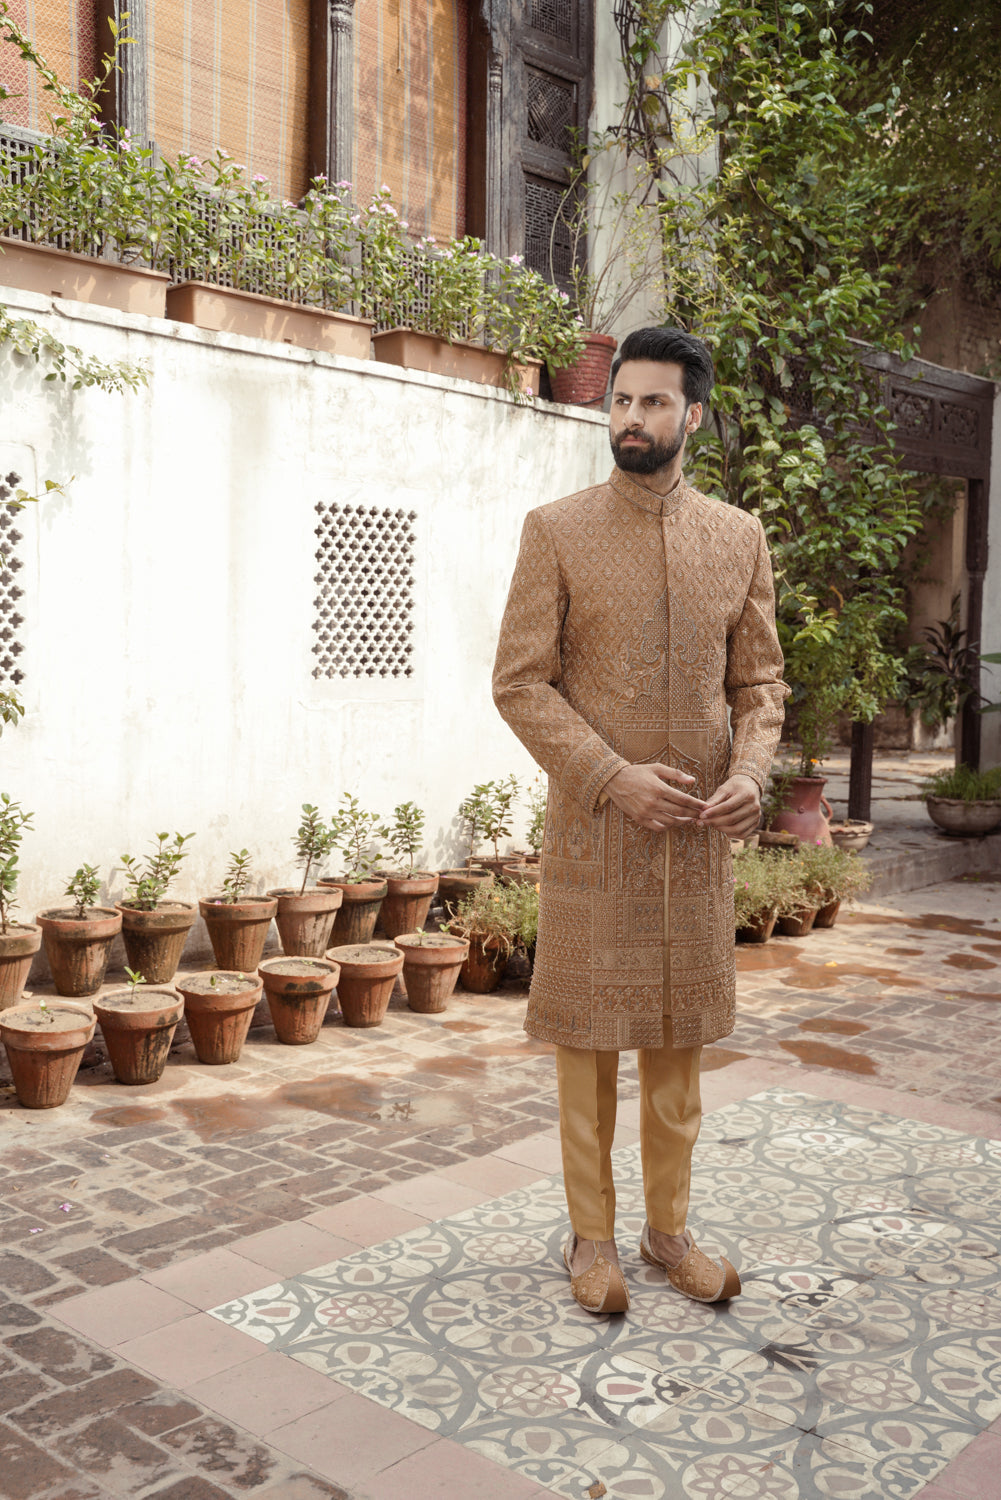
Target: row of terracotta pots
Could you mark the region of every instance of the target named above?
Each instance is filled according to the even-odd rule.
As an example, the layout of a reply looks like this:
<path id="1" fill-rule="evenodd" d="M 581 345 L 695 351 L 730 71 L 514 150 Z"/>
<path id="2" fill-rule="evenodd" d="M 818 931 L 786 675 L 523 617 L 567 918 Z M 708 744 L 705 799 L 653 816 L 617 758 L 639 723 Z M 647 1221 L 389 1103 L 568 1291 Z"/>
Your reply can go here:
<path id="1" fill-rule="evenodd" d="M 324 959 L 290 955 L 262 962 L 255 977 L 245 972 L 220 970 L 193 974 L 177 984 L 116 989 L 93 1001 L 94 1012 L 67 999 L 13 1006 L 0 1014 L 0 1034 L 8 1056 L 19 1102 L 27 1107 L 48 1108 L 65 1102 L 85 1049 L 99 1022 L 116 1080 L 127 1085 L 151 1084 L 161 1076 L 178 1022 L 184 1014 L 199 1063 L 220 1066 L 238 1061 L 263 989 L 278 1040 L 287 1045 L 306 1045 L 316 1041 L 336 986 L 344 1024 L 355 1027 L 378 1026 L 384 1019 L 396 978 L 404 970 L 409 1006 L 420 1014 L 444 1011 L 470 947 L 466 940 L 438 934 L 399 934 L 395 943 L 351 944 L 329 950 Z"/>
<path id="2" fill-rule="evenodd" d="M 781 916 L 774 914 L 737 929 L 736 938 L 738 942 L 763 943 L 768 941 L 776 930 L 781 936 L 796 937 L 805 937 L 814 929 L 829 929 L 834 926 L 842 901 L 837 898 L 821 907 L 803 907 L 794 913 Z"/>
<path id="3" fill-rule="evenodd" d="M 187 936 L 199 914 L 204 918 L 218 968 L 252 973 L 260 964 L 271 921 L 275 919 L 285 954 L 320 958 L 329 946 L 370 941 L 378 919 L 389 938 L 424 925 L 439 880 L 436 874 L 351 883 L 329 879 L 303 893 L 286 888 L 231 903 L 208 897 L 198 903 L 165 902 L 148 912 L 122 902 L 111 908 L 90 908 L 86 918 L 77 918 L 71 910 L 52 909 L 38 914 L 35 925 L 22 927 L 9 934 L 0 957 L 0 1010 L 18 1002 L 34 957 L 43 943 L 57 993 L 73 999 L 95 995 L 103 985 L 113 941 L 121 932 L 129 966 L 152 984 L 169 983 L 178 969 Z"/>

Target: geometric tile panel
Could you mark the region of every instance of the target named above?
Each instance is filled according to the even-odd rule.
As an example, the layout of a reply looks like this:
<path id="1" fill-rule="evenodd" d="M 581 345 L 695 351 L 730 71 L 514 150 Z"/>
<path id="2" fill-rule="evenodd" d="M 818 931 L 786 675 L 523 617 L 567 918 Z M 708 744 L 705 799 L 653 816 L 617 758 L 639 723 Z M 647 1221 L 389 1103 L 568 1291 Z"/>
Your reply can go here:
<path id="1" fill-rule="evenodd" d="M 320 567 L 313 579 L 319 590 L 314 600 L 314 644 L 311 651 L 316 659 L 312 674 L 315 678 L 409 678 L 413 671 L 414 553 L 416 512 L 368 507 L 317 504 L 315 508 L 320 520 L 315 532 L 320 544 L 314 555 Z"/>
<path id="2" fill-rule="evenodd" d="M 625 1317 L 592 1317 L 573 1303 L 558 1253 L 567 1225 L 559 1175 L 213 1309 L 214 1317 L 439 1434 L 448 1436 L 566 1498 L 602 1494 L 632 1500 L 716 1500 L 724 1494 L 773 1500 L 909 1500 L 1001 1412 L 1001 1144 L 777 1087 L 707 1116 L 695 1156 L 692 1229 L 707 1252 L 728 1254 L 741 1270 L 744 1293 L 728 1305 L 702 1306 L 678 1295 L 637 1254 L 644 1215 L 638 1147 L 617 1151 L 618 1244 L 633 1303 Z"/>

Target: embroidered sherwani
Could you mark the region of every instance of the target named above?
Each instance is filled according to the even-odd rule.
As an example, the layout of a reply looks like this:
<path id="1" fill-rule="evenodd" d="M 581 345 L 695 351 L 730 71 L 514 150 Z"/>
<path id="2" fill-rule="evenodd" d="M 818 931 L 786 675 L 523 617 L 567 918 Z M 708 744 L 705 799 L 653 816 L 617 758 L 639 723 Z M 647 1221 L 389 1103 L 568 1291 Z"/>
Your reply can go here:
<path id="1" fill-rule="evenodd" d="M 700 1045 L 733 1030 L 735 995 L 733 880 L 728 837 L 708 825 L 691 824 L 658 834 L 638 826 L 606 798 L 605 784 L 628 763 L 664 763 L 696 777 L 684 790 L 705 799 L 731 774 L 745 773 L 764 786 L 783 720 L 782 656 L 775 628 L 773 578 L 763 530 L 757 518 L 699 493 L 683 479 L 663 498 L 615 468 L 608 482 L 529 512 L 500 633 L 493 692 L 500 713 L 550 777 L 541 873 L 539 932 L 526 1026 L 530 1035 L 559 1045 L 598 1050 Z"/>

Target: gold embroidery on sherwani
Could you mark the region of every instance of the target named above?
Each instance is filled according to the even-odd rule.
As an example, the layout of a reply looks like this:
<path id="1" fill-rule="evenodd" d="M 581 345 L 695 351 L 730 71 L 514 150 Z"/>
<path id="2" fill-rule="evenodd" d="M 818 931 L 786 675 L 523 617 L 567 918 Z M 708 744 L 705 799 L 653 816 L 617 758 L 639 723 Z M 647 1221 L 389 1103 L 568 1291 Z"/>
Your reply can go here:
<path id="1" fill-rule="evenodd" d="M 696 777 L 692 793 L 705 798 L 736 771 L 764 784 L 778 740 L 786 692 L 775 625 L 772 573 L 762 527 L 753 516 L 699 494 L 683 478 L 668 496 L 660 497 L 615 468 L 609 482 L 529 512 L 500 634 L 493 686 L 498 709 L 551 779 L 542 864 L 539 934 L 526 1026 L 531 1035 L 562 1045 L 606 1049 L 662 1046 L 667 1015 L 674 1046 L 691 1046 L 718 1039 L 734 1028 L 733 873 L 727 836 L 709 826 L 692 824 L 661 835 L 642 829 L 601 796 L 605 785 L 625 764 L 663 762 Z"/>

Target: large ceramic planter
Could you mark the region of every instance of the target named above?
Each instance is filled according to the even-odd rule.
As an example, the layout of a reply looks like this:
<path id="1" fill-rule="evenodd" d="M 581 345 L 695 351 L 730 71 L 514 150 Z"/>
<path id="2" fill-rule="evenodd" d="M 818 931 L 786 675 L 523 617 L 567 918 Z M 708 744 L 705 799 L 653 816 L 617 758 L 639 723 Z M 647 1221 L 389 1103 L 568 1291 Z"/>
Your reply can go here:
<path id="1" fill-rule="evenodd" d="M 162 902 L 152 911 L 141 910 L 127 902 L 120 902 L 115 907 L 122 917 L 122 934 L 129 967 L 142 975 L 148 984 L 167 984 L 172 980 L 178 968 L 187 936 L 198 915 L 197 907 L 189 903 Z"/>
<path id="2" fill-rule="evenodd" d="M 169 277 L 164 273 L 140 267 L 124 266 L 115 262 L 4 237 L 0 239 L 0 285 L 153 317 L 164 318 Z"/>
<path id="3" fill-rule="evenodd" d="M 7 933 L 0 933 L 0 1012 L 17 1004 L 20 998 L 30 970 L 34 956 L 40 949 L 42 942 L 42 929 L 36 925 L 8 922 Z"/>
<path id="4" fill-rule="evenodd" d="M 550 381 L 554 401 L 576 405 L 598 405 L 603 401 L 608 388 L 610 369 L 617 342 L 610 336 L 593 333 L 584 335 L 584 350 L 576 363 L 566 369 L 550 369 Z"/>
<path id="5" fill-rule="evenodd" d="M 494 878 L 491 871 L 477 867 L 458 869 L 451 869 L 440 872 L 439 878 L 438 893 L 447 914 L 453 914 L 459 903 L 481 885 L 491 883 Z"/>
<path id="6" fill-rule="evenodd" d="M 789 783 L 783 806 L 770 820 L 769 830 L 795 834 L 801 844 L 831 845 L 832 841 L 829 825 L 834 813 L 822 792 L 827 779 L 817 776 L 813 777 L 792 777 Z"/>
<path id="7" fill-rule="evenodd" d="M 743 926 L 736 928 L 736 938 L 737 942 L 756 943 L 765 943 L 770 939 L 775 929 L 777 917 L 774 913 L 766 917 L 757 918 Z"/>
<path id="8" fill-rule="evenodd" d="M 379 913 L 380 924 L 387 937 L 392 940 L 401 934 L 414 932 L 425 925 L 432 901 L 438 888 L 439 878 L 437 874 L 420 872 L 412 876 L 390 875 L 387 879 L 388 890 Z"/>
<path id="9" fill-rule="evenodd" d="M 46 910 L 35 917 L 41 931 L 46 956 L 57 993 L 69 997 L 83 997 L 95 994 L 103 985 L 112 944 L 123 926 L 120 911 L 109 908 L 87 908 L 85 917 L 77 917 L 72 908 Z"/>
<path id="10" fill-rule="evenodd" d="M 926 800 L 926 807 L 931 820 L 947 834 L 960 837 L 980 837 L 992 832 L 1001 825 L 1001 800 L 967 802 L 959 799 L 928 796 Z"/>
<path id="11" fill-rule="evenodd" d="M 162 1075 L 177 1026 L 184 1011 L 184 1002 L 177 990 L 171 987 L 139 986 L 135 990 L 125 987 L 109 991 L 94 1001 L 94 1009 L 117 1081 L 126 1085 L 144 1085 L 156 1082 Z"/>
<path id="12" fill-rule="evenodd" d="M 452 993 L 469 950 L 469 940 L 446 934 L 421 934 L 412 932 L 395 937 L 396 946 L 403 950 L 403 979 L 410 1009 L 423 1015 L 443 1012 Z"/>
<path id="13" fill-rule="evenodd" d="M 0 1038 L 6 1051 L 19 1104 L 27 1108 L 52 1108 L 63 1104 L 67 1098 L 85 1049 L 94 1035 L 95 1019 L 87 1008 L 64 998 L 41 1005 L 34 1002 L 12 1007 L 0 1013 Z"/>
<path id="14" fill-rule="evenodd" d="M 301 893 L 291 888 L 270 890 L 266 895 L 277 899 L 276 920 L 283 950 L 289 956 L 322 958 L 330 943 L 336 914 L 342 903 L 341 890 L 331 887 L 312 887 Z"/>
<path id="15" fill-rule="evenodd" d="M 808 935 L 815 925 L 818 908 L 814 907 L 803 907 L 792 913 L 779 917 L 777 924 L 780 935 L 796 938 Z"/>
<path id="16" fill-rule="evenodd" d="M 376 360 L 415 370 L 462 379 L 475 383 L 507 388 L 506 359 L 502 353 L 462 340 L 449 341 L 407 328 L 395 328 L 373 334 L 373 347 Z M 530 360 L 516 366 L 519 388 L 527 394 L 538 394 L 542 362 Z"/>
<path id="17" fill-rule="evenodd" d="M 361 359 L 369 359 L 372 322 L 343 313 L 294 303 L 259 294 L 192 280 L 170 288 L 166 297 L 167 315 L 174 320 L 211 330 L 238 334 Z"/>
<path id="18" fill-rule="evenodd" d="M 387 879 L 381 878 L 351 882 L 345 879 L 323 878 L 319 883 L 322 888 L 341 891 L 342 901 L 336 913 L 330 942 L 334 946 L 364 945 L 371 942 L 388 887 Z"/>
<path id="19" fill-rule="evenodd" d="M 326 957 L 340 966 L 337 990 L 341 1013 L 346 1025 L 352 1027 L 373 1027 L 382 1024 L 396 979 L 403 967 L 404 953 L 389 942 L 336 946 L 329 950 Z"/>
<path id="20" fill-rule="evenodd" d="M 274 896 L 246 897 L 232 904 L 219 897 L 199 900 L 199 910 L 207 928 L 217 966 L 222 969 L 254 972 L 261 961 L 271 921 L 277 912 L 278 902 Z"/>
<path id="21" fill-rule="evenodd" d="M 216 971 L 188 976 L 176 985 L 184 1001 L 184 1014 L 198 1060 L 206 1065 L 226 1065 L 237 1061 L 247 1036 L 256 1006 L 262 991 L 262 980 L 244 973 Z"/>
<path id="22" fill-rule="evenodd" d="M 323 959 L 284 956 L 267 960 L 258 970 L 278 1041 L 287 1045 L 303 1045 L 312 1043 L 317 1039 L 340 973 L 338 963 Z"/>
<path id="23" fill-rule="evenodd" d="M 490 993 L 499 987 L 505 975 L 510 951 L 500 940 L 493 938 L 484 939 L 473 935 L 469 940 L 469 951 L 460 969 L 461 983 L 466 990 L 476 993 Z"/>

